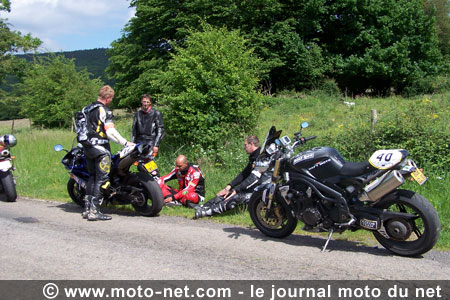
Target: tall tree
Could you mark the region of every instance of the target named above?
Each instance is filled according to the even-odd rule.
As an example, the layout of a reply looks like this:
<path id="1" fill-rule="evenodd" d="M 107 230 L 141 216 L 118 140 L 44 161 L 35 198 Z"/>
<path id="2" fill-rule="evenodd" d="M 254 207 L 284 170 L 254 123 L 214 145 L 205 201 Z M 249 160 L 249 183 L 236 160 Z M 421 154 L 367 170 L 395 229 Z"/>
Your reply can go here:
<path id="1" fill-rule="evenodd" d="M 427 15 L 435 18 L 436 29 L 439 42 L 439 47 L 441 51 L 444 55 L 450 54 L 450 0 L 423 0 L 424 9 Z"/>
<path id="2" fill-rule="evenodd" d="M 11 31 L 7 23 L 7 19 L 0 19 L 0 85 L 8 74 L 20 74 L 25 66 L 25 62 L 15 57 L 13 53 L 21 52 L 25 52 L 37 49 L 42 42 L 37 38 L 33 38 L 30 34 L 24 35 L 16 31 Z M 0 5 L 0 11 L 5 11 L 10 12 L 10 0 L 1 0 Z"/>
<path id="3" fill-rule="evenodd" d="M 166 69 L 173 43 L 184 44 L 188 28 L 198 28 L 201 20 L 218 27 L 226 25 L 229 30 L 238 29 L 250 41 L 267 72 L 262 78 L 275 90 L 308 88 L 317 85 L 327 76 L 336 79 L 342 88 L 357 93 L 370 89 L 377 92 L 386 92 L 393 89 L 401 90 L 407 81 L 418 77 L 436 73 L 441 59 L 437 46 L 433 19 L 425 15 L 420 0 L 344 0 L 340 1 L 318 0 L 133 0 L 130 4 L 136 8 L 136 16 L 125 26 L 123 36 L 113 43 L 113 47 L 110 51 L 111 63 L 109 71 L 117 81 L 118 96 L 123 105 L 138 105 L 138 94 L 145 92 L 158 92 L 157 79 Z"/>
<path id="4" fill-rule="evenodd" d="M 33 37 L 29 34 L 24 36 L 19 32 L 10 30 L 7 20 L 0 18 L 0 85 L 4 83 L 6 77 L 10 75 L 21 76 L 26 68 L 26 63 L 24 59 L 17 58 L 14 54 L 18 52 L 25 52 L 37 49 L 42 42 L 38 39 Z M 17 118 L 20 108 L 17 98 L 0 89 L 0 119 L 6 119 Z M 0 0 L 0 11 L 10 12 L 10 0 Z"/>
<path id="5" fill-rule="evenodd" d="M 388 93 L 392 87 L 400 92 L 409 81 L 428 75 L 437 73 L 441 58 L 437 45 L 433 20 L 425 15 L 420 0 L 344 0 L 335 2 L 327 6 L 328 11 L 323 14 L 321 23 L 322 29 L 318 36 L 322 46 L 327 49 L 327 54 L 333 61 L 334 71 L 329 74 L 338 81 L 342 87 L 346 88 L 351 92 L 358 93 L 370 89 L 377 93 Z"/>

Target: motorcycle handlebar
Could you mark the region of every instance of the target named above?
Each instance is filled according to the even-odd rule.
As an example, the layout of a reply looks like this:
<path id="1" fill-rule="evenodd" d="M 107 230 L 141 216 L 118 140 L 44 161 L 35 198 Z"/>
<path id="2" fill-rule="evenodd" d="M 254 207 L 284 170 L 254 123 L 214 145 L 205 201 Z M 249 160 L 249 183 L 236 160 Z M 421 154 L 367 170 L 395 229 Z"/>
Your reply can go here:
<path id="1" fill-rule="evenodd" d="M 311 136 L 309 137 L 301 138 L 301 140 L 303 143 L 316 138 L 318 136 Z"/>

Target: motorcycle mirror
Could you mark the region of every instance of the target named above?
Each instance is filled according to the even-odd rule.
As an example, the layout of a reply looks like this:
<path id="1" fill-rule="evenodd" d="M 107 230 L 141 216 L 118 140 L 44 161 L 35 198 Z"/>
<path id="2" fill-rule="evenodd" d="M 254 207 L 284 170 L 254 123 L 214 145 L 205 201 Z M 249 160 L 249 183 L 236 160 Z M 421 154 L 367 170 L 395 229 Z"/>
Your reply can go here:
<path id="1" fill-rule="evenodd" d="M 303 129 L 309 126 L 309 123 L 305 121 L 306 122 L 301 123 L 299 132 L 295 134 L 296 137 L 300 136 L 302 131 L 302 129 Z"/>
<path id="2" fill-rule="evenodd" d="M 63 150 L 63 146 L 60 144 L 58 144 L 54 146 L 54 150 L 57 152 L 62 151 Z"/>

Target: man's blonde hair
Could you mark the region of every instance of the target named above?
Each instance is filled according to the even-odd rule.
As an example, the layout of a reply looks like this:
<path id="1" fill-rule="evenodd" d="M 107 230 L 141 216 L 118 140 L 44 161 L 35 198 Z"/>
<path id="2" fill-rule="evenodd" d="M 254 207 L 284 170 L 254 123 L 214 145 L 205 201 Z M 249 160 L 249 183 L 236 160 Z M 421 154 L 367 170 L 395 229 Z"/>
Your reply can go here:
<path id="1" fill-rule="evenodd" d="M 103 85 L 105 86 L 101 87 L 98 93 L 98 97 L 101 99 L 105 99 L 106 97 L 110 96 L 114 97 L 115 93 L 112 87 L 108 85 Z"/>

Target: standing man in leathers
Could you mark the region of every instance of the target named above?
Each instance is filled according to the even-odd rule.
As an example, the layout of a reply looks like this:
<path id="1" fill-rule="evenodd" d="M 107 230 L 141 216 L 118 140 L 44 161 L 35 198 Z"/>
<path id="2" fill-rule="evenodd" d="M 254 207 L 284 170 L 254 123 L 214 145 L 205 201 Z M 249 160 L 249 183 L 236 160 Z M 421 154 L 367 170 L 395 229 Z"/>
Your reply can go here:
<path id="1" fill-rule="evenodd" d="M 97 101 L 85 107 L 87 127 L 87 141 L 82 142 L 87 162 L 87 166 L 89 173 L 89 181 L 88 179 L 85 201 L 85 210 L 82 216 L 90 221 L 103 220 L 109 220 L 112 218 L 101 213 L 99 208 L 103 195 L 103 191 L 109 187 L 109 174 L 111 166 L 111 156 L 109 140 L 124 146 L 130 146 L 135 145 L 123 138 L 115 128 L 112 111 L 108 108 L 114 97 L 114 91 L 109 85 L 105 85 L 99 91 Z"/>
<path id="2" fill-rule="evenodd" d="M 162 114 L 157 110 L 150 105 L 152 104 L 150 95 L 144 94 L 141 98 L 141 107 L 136 113 L 134 117 L 132 129 L 132 134 L 131 141 L 135 143 L 141 143 L 150 145 L 152 148 L 154 157 L 158 152 L 160 143 L 164 136 L 165 132 L 163 123 Z"/>

